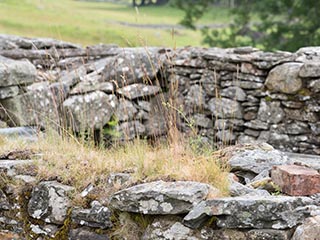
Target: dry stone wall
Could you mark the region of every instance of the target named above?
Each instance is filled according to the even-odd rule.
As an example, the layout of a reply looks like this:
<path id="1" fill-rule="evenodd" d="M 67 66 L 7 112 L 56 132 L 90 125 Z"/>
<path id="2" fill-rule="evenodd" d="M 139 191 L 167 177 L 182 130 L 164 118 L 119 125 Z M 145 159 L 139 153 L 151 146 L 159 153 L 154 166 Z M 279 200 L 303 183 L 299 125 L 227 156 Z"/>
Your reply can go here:
<path id="1" fill-rule="evenodd" d="M 121 140 L 165 135 L 168 129 L 174 124 L 184 133 L 196 130 L 202 141 L 217 144 L 241 142 L 267 142 L 279 149 L 292 152 L 320 154 L 320 47 L 305 47 L 294 53 L 284 52 L 263 52 L 251 47 L 223 49 L 215 48 L 197 48 L 189 47 L 176 49 L 162 48 L 122 48 L 112 45 L 99 45 L 82 48 L 74 44 L 48 39 L 31 39 L 0 35 L 0 102 L 2 106 L 1 118 L 10 126 L 40 126 L 45 128 L 49 125 L 71 127 L 77 132 L 92 129 L 102 132 L 108 139 L 111 131 L 116 131 L 115 137 Z M 177 116 L 177 120 L 173 122 L 173 111 Z"/>

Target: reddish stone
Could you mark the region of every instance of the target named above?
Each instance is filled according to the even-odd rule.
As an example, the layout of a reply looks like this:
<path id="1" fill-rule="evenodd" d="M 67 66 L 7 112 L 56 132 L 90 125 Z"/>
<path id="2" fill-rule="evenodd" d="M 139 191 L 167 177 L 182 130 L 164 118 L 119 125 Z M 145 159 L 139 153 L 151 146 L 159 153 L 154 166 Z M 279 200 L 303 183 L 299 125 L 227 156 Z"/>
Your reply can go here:
<path id="1" fill-rule="evenodd" d="M 292 196 L 303 196 L 315 194 L 320 192 L 320 174 L 316 170 L 309 168 L 301 166 L 295 165 L 281 165 L 279 166 L 273 166 L 271 174 L 272 181 L 280 187 L 282 192 Z"/>

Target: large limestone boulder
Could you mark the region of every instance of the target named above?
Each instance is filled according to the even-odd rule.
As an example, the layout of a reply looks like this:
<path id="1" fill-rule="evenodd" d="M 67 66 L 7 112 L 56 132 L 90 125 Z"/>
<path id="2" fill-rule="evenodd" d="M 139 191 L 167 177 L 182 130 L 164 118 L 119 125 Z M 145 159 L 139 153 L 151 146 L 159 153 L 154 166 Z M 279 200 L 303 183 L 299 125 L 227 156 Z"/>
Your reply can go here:
<path id="1" fill-rule="evenodd" d="M 67 114 L 67 118 L 70 120 L 69 123 L 74 130 L 78 131 L 90 128 L 91 129 L 98 129 L 102 128 L 106 124 L 107 124 L 114 112 L 118 104 L 118 101 L 115 95 L 108 95 L 100 91 L 96 91 L 82 95 L 78 95 L 72 96 L 67 99 L 63 102 L 63 107 Z"/>
<path id="2" fill-rule="evenodd" d="M 123 211 L 147 214 L 165 215 L 187 213 L 192 207 L 194 205 L 207 198 L 209 193 L 213 191 L 216 195 L 220 194 L 218 190 L 206 184 L 202 183 L 187 181 L 168 182 L 160 181 L 153 182 L 138 185 L 119 191 L 112 196 L 110 203 L 113 208 Z"/>
<path id="3" fill-rule="evenodd" d="M 302 81 L 300 77 L 299 78 L 299 73 L 302 65 L 304 65 L 301 63 L 291 62 L 289 63 L 285 63 L 275 67 L 269 73 L 265 83 L 266 87 L 272 92 L 279 92 L 289 94 L 294 94 L 298 92 L 302 87 Z"/>
<path id="4" fill-rule="evenodd" d="M 283 229 L 292 228 L 300 224 L 320 207 L 313 204 L 317 203 L 313 199 L 306 197 L 266 196 L 251 196 L 250 198 L 246 197 L 234 197 L 220 198 L 204 201 L 194 207 L 184 219 L 184 224 L 190 227 L 196 228 L 202 225 L 209 218 L 213 216 L 217 217 L 217 226 L 221 228 L 245 228 L 268 229 Z"/>
<path id="5" fill-rule="evenodd" d="M 28 205 L 28 212 L 29 216 L 35 219 L 39 219 L 43 220 L 48 223 L 63 224 L 63 223 L 67 216 L 67 212 L 69 207 L 71 206 L 71 202 L 67 196 L 67 192 L 75 190 L 74 188 L 66 185 L 61 184 L 55 181 L 49 181 L 45 182 L 42 182 L 33 189 Z"/>

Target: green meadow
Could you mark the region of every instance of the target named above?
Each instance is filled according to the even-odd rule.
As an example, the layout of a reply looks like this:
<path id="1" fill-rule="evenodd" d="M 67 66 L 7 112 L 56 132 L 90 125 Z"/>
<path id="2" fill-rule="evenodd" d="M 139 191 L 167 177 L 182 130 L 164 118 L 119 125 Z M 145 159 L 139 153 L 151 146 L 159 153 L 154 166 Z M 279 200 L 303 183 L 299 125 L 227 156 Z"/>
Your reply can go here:
<path id="1" fill-rule="evenodd" d="M 105 2 L 97 2 L 66 0 L 0 0 L 0 34 L 11 34 L 30 37 L 49 37 L 81 44 L 82 45 L 89 45 L 101 43 L 114 43 L 120 46 L 163 46 L 167 47 L 184 46 L 190 45 L 195 46 L 204 46 L 201 42 L 202 37 L 200 30 L 194 31 L 182 28 L 178 26 L 179 22 L 183 16 L 183 12 L 168 5 L 164 6 L 158 6 L 134 8 L 130 5 L 130 1 L 119 1 L 119 3 Z M 197 23 L 201 25 L 217 25 L 226 24 L 231 21 L 227 9 L 215 7 L 212 7 L 208 13 Z"/>

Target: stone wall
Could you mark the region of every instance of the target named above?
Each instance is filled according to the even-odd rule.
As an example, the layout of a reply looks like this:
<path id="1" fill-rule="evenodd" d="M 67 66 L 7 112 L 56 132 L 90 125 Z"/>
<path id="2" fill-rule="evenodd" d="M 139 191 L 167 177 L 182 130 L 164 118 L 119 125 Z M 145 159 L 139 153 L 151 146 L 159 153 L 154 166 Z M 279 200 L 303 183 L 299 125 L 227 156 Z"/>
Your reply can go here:
<path id="1" fill-rule="evenodd" d="M 0 165 L 0 239 L 14 239 L 99 240 L 116 239 L 139 240 L 225 240 L 311 240 L 318 239 L 320 232 L 320 158 L 312 155 L 287 154 L 274 149 L 267 144 L 232 146 L 224 150 L 231 156 L 227 161 L 232 173 L 229 174 L 229 197 L 221 197 L 220 191 L 214 186 L 204 183 L 189 181 L 169 181 L 135 182 L 133 173 L 114 173 L 100 176 L 101 186 L 91 183 L 83 189 L 78 189 L 68 181 L 68 185 L 58 182 L 60 178 L 58 174 L 54 179 L 40 179 L 32 160 L 21 160 L 32 156 L 30 151 L 14 150 L 1 154 Z"/>
<path id="2" fill-rule="evenodd" d="M 315 154 L 320 154 L 320 47 L 305 47 L 295 53 L 283 52 L 265 52 L 249 47 L 227 49 L 211 48 L 193 48 L 189 47 L 176 49 L 154 48 L 122 48 L 112 45 L 100 45 L 83 48 L 73 44 L 49 39 L 31 39 L 1 35 L 0 40 L 0 102 L 2 107 L 1 119 L 11 126 L 41 126 L 45 128 L 49 125 L 71 127 L 78 132 L 87 129 L 101 130 L 106 135 L 114 130 L 119 140 L 130 139 L 140 136 L 148 137 L 165 135 L 168 129 L 174 124 L 183 132 L 196 131 L 203 141 L 215 144 L 258 141 L 267 142 L 278 148 L 286 151 Z"/>

